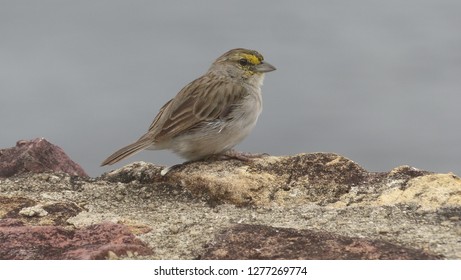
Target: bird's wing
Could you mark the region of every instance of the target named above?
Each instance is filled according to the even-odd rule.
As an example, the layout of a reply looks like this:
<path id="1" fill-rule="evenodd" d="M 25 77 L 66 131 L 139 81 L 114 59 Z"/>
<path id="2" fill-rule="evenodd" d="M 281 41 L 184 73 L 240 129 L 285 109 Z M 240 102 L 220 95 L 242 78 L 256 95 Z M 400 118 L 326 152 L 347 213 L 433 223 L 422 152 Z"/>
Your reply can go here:
<path id="1" fill-rule="evenodd" d="M 147 134 L 154 138 L 157 141 L 173 137 L 193 127 L 202 122 L 225 118 L 232 110 L 234 105 L 239 104 L 246 95 L 246 91 L 241 85 L 221 80 L 213 80 L 204 76 L 189 84 L 180 91 L 177 96 L 163 106 L 152 123 Z"/>

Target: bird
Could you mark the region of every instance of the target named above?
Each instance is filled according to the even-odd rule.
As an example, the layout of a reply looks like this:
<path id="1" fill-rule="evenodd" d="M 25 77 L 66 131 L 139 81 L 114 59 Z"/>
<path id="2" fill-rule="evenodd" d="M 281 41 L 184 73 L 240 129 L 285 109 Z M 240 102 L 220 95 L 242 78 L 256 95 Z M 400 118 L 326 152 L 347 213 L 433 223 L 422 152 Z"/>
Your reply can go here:
<path id="1" fill-rule="evenodd" d="M 156 116 L 145 134 L 136 141 L 116 151 L 101 163 L 101 166 L 111 165 L 142 150 L 170 150 L 188 161 L 196 161 L 210 158 L 214 156 L 225 155 L 239 159 L 248 158 L 242 153 L 235 152 L 233 148 L 250 134 L 255 125 L 262 110 L 262 98 L 261 89 L 265 73 L 277 70 L 274 66 L 264 60 L 263 56 L 257 51 L 243 48 L 235 48 L 224 53 L 213 62 L 206 73 L 188 84 L 173 98 L 163 105 Z"/>

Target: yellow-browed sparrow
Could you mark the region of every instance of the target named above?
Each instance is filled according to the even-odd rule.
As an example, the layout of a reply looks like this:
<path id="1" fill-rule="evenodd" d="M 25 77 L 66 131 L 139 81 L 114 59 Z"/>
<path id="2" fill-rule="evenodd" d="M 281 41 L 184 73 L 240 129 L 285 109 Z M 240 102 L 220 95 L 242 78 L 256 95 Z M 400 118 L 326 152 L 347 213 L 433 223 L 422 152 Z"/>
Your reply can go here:
<path id="1" fill-rule="evenodd" d="M 261 87 L 263 83 L 264 73 L 277 69 L 263 60 L 263 56 L 254 50 L 239 48 L 226 52 L 216 60 L 205 74 L 187 85 L 172 99 L 162 107 L 150 126 L 147 132 L 135 142 L 117 151 L 102 162 L 101 166 L 115 163 L 131 155 L 144 149 L 170 149 L 182 157 L 190 161 L 202 159 L 226 153 L 245 138 L 253 128 L 262 110 L 262 104 Z"/>

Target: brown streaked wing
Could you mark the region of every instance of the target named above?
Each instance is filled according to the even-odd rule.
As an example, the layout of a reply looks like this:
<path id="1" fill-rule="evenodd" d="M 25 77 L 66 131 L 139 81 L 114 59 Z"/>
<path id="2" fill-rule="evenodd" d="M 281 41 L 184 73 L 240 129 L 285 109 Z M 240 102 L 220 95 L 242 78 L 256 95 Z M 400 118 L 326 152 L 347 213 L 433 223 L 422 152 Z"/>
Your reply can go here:
<path id="1" fill-rule="evenodd" d="M 232 110 L 232 106 L 237 103 L 246 95 L 246 90 L 240 85 L 227 82 L 223 80 L 218 81 L 209 79 L 202 77 L 185 87 L 171 103 L 171 110 L 165 110 L 171 112 L 164 122 L 159 121 L 159 131 L 155 135 L 155 139 L 174 137 L 192 127 L 203 121 L 210 121 L 224 117 Z M 180 94 L 183 98 L 178 98 Z M 166 111 L 162 114 L 168 114 Z"/>
<path id="2" fill-rule="evenodd" d="M 201 76 L 203 77 L 198 78 L 187 85 L 176 95 L 176 97 L 170 100 L 165 104 L 161 108 L 153 121 L 150 126 L 146 135 L 149 133 L 150 137 L 155 136 L 163 129 L 164 124 L 170 117 L 173 111 L 176 111 L 177 107 L 181 106 L 182 102 L 187 94 L 189 92 L 197 91 L 197 87 L 204 82 L 205 76 Z"/>
<path id="3" fill-rule="evenodd" d="M 148 130 L 149 132 L 154 130 L 155 128 L 159 126 L 159 122 L 161 118 L 162 119 L 164 111 L 165 111 L 168 106 L 170 106 L 170 105 L 173 100 L 174 99 L 172 99 L 167 102 L 167 103 L 162 106 L 155 118 L 151 124 Z"/>

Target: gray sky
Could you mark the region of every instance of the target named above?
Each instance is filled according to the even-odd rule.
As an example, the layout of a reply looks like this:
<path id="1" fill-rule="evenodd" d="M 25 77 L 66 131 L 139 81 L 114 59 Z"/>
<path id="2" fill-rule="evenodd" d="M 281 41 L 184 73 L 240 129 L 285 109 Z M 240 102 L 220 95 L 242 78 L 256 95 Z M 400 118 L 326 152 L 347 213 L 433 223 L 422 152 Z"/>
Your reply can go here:
<path id="1" fill-rule="evenodd" d="M 253 133 L 236 148 L 251 152 L 265 152 L 276 155 L 316 152 L 333 152 L 346 156 L 371 171 L 385 171 L 404 164 L 432 171 L 461 173 L 461 131 L 460 127 L 461 81 L 461 1 L 451 0 L 323 1 L 205 1 L 0 1 L 0 148 L 13 147 L 17 140 L 43 137 L 60 146 L 92 176 L 137 160 L 166 165 L 182 162 L 169 151 L 146 151 L 108 168 L 99 168 L 100 162 L 117 149 L 135 140 L 145 132 L 159 108 L 185 85 L 205 72 L 213 60 L 230 48 L 243 47 L 259 50 L 279 70 L 267 74 L 263 88 L 264 110 Z"/>

